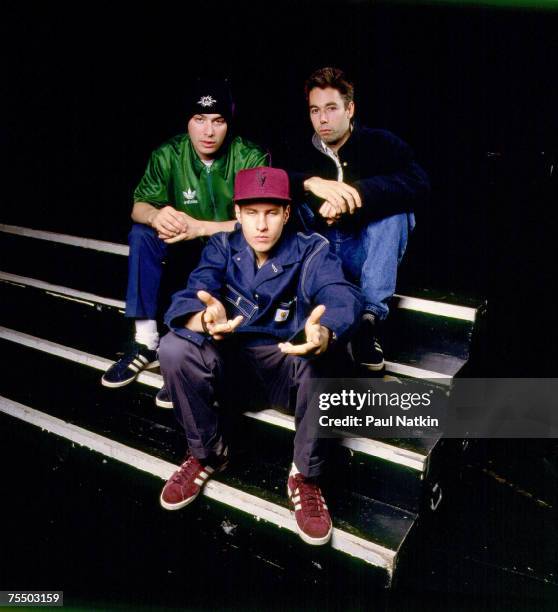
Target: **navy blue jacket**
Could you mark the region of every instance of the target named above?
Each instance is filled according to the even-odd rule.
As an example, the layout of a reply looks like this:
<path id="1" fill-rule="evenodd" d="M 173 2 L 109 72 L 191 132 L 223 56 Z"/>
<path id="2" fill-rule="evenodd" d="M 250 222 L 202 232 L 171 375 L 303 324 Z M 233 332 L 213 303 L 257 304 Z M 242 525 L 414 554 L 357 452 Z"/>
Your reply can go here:
<path id="1" fill-rule="evenodd" d="M 419 211 L 430 192 L 430 186 L 427 174 L 415 160 L 412 149 L 403 141 L 389 131 L 362 127 L 356 124 L 347 142 L 340 148 L 338 152 L 343 171 L 344 182 L 356 188 L 362 199 L 363 207 L 353 215 L 343 215 L 342 222 L 359 226 L 365 221 L 368 222 L 401 213 Z M 307 201 L 316 211 L 323 202 L 304 192 L 303 181 L 313 176 L 318 176 L 324 179 L 337 180 L 337 168 L 334 161 L 309 141 L 305 147 L 293 153 L 283 166 L 288 169 L 291 186 L 291 194 L 295 203 Z"/>
<path id="2" fill-rule="evenodd" d="M 184 328 L 184 322 L 194 313 L 204 310 L 205 306 L 195 295 L 201 288 L 221 301 L 226 308 L 228 319 L 241 314 L 244 318 L 234 335 L 247 334 L 246 342 L 266 344 L 295 339 L 302 332 L 309 314 L 316 305 L 323 304 L 327 309 L 320 322 L 332 331 L 340 341 L 348 340 L 360 317 L 362 306 L 362 298 L 359 290 L 344 278 L 340 261 L 329 249 L 329 242 L 322 235 L 297 233 L 286 230 L 261 269 L 256 268 L 254 253 L 238 226 L 232 233 L 221 232 L 212 236 L 203 251 L 199 265 L 190 275 L 186 289 L 173 294 L 171 305 L 165 316 L 165 324 L 180 336 L 198 344 L 202 344 L 207 336 Z"/>

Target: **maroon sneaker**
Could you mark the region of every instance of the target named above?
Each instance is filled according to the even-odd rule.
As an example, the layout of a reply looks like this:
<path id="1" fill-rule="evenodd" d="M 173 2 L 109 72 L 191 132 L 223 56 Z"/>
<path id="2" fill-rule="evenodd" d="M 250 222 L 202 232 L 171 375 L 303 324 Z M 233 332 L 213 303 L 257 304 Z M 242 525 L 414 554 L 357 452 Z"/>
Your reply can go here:
<path id="1" fill-rule="evenodd" d="M 160 498 L 160 503 L 162 507 L 168 510 L 177 510 L 184 507 L 192 502 L 197 497 L 208 480 L 217 472 L 223 471 L 228 466 L 228 450 L 226 447 L 218 460 L 206 465 L 202 465 L 198 459 L 189 454 L 184 462 L 176 472 L 169 479 L 163 489 Z"/>
<path id="2" fill-rule="evenodd" d="M 332 522 L 323 496 L 319 487 L 312 479 L 305 478 L 302 474 L 298 473 L 289 477 L 287 489 L 290 502 L 294 510 L 298 533 L 305 542 L 312 545 L 324 545 L 330 540 L 332 532 Z"/>

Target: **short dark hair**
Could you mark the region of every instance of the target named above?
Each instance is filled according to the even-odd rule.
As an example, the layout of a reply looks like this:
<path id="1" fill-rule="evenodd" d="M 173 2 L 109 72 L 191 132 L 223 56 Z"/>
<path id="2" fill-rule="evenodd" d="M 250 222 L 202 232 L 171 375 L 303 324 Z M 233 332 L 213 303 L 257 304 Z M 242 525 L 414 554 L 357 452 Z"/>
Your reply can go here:
<path id="1" fill-rule="evenodd" d="M 330 87 L 339 91 L 345 102 L 345 107 L 354 100 L 354 84 L 348 79 L 342 70 L 334 67 L 325 67 L 317 70 L 312 73 L 305 83 L 305 95 L 307 100 L 312 89 L 317 88 L 324 89 Z"/>

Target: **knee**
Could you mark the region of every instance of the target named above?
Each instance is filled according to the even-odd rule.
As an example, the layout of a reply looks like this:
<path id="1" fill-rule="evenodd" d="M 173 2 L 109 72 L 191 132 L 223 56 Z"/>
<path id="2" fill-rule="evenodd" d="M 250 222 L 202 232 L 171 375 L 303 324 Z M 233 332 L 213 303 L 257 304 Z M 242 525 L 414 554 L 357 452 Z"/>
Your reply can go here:
<path id="1" fill-rule="evenodd" d="M 144 224 L 138 223 L 134 223 L 128 236 L 128 241 L 131 248 L 142 244 L 146 242 L 150 242 L 158 239 L 156 234 L 154 230 L 150 227 Z"/>
<path id="2" fill-rule="evenodd" d="M 368 236 L 375 236 L 379 234 L 383 237 L 390 236 L 397 237 L 404 233 L 406 236 L 408 229 L 408 217 L 406 213 L 399 213 L 370 223 L 366 226 L 365 231 Z"/>
<path id="3" fill-rule="evenodd" d="M 160 366 L 165 373 L 169 373 L 180 369 L 184 361 L 187 357 L 190 348 L 195 346 L 190 342 L 182 338 L 171 332 L 169 332 L 161 339 L 158 351 Z"/>

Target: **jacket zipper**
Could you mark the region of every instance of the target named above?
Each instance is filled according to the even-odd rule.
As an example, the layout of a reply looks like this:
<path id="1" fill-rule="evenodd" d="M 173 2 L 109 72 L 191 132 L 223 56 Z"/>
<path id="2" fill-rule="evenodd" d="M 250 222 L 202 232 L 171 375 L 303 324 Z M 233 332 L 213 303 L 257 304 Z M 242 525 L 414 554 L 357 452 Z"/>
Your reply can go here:
<path id="1" fill-rule="evenodd" d="M 211 167 L 207 167 L 206 170 L 206 178 L 209 192 L 213 209 L 213 220 L 217 220 L 217 214 L 216 205 L 214 197 L 213 187 L 211 177 L 210 175 L 211 171 Z"/>

